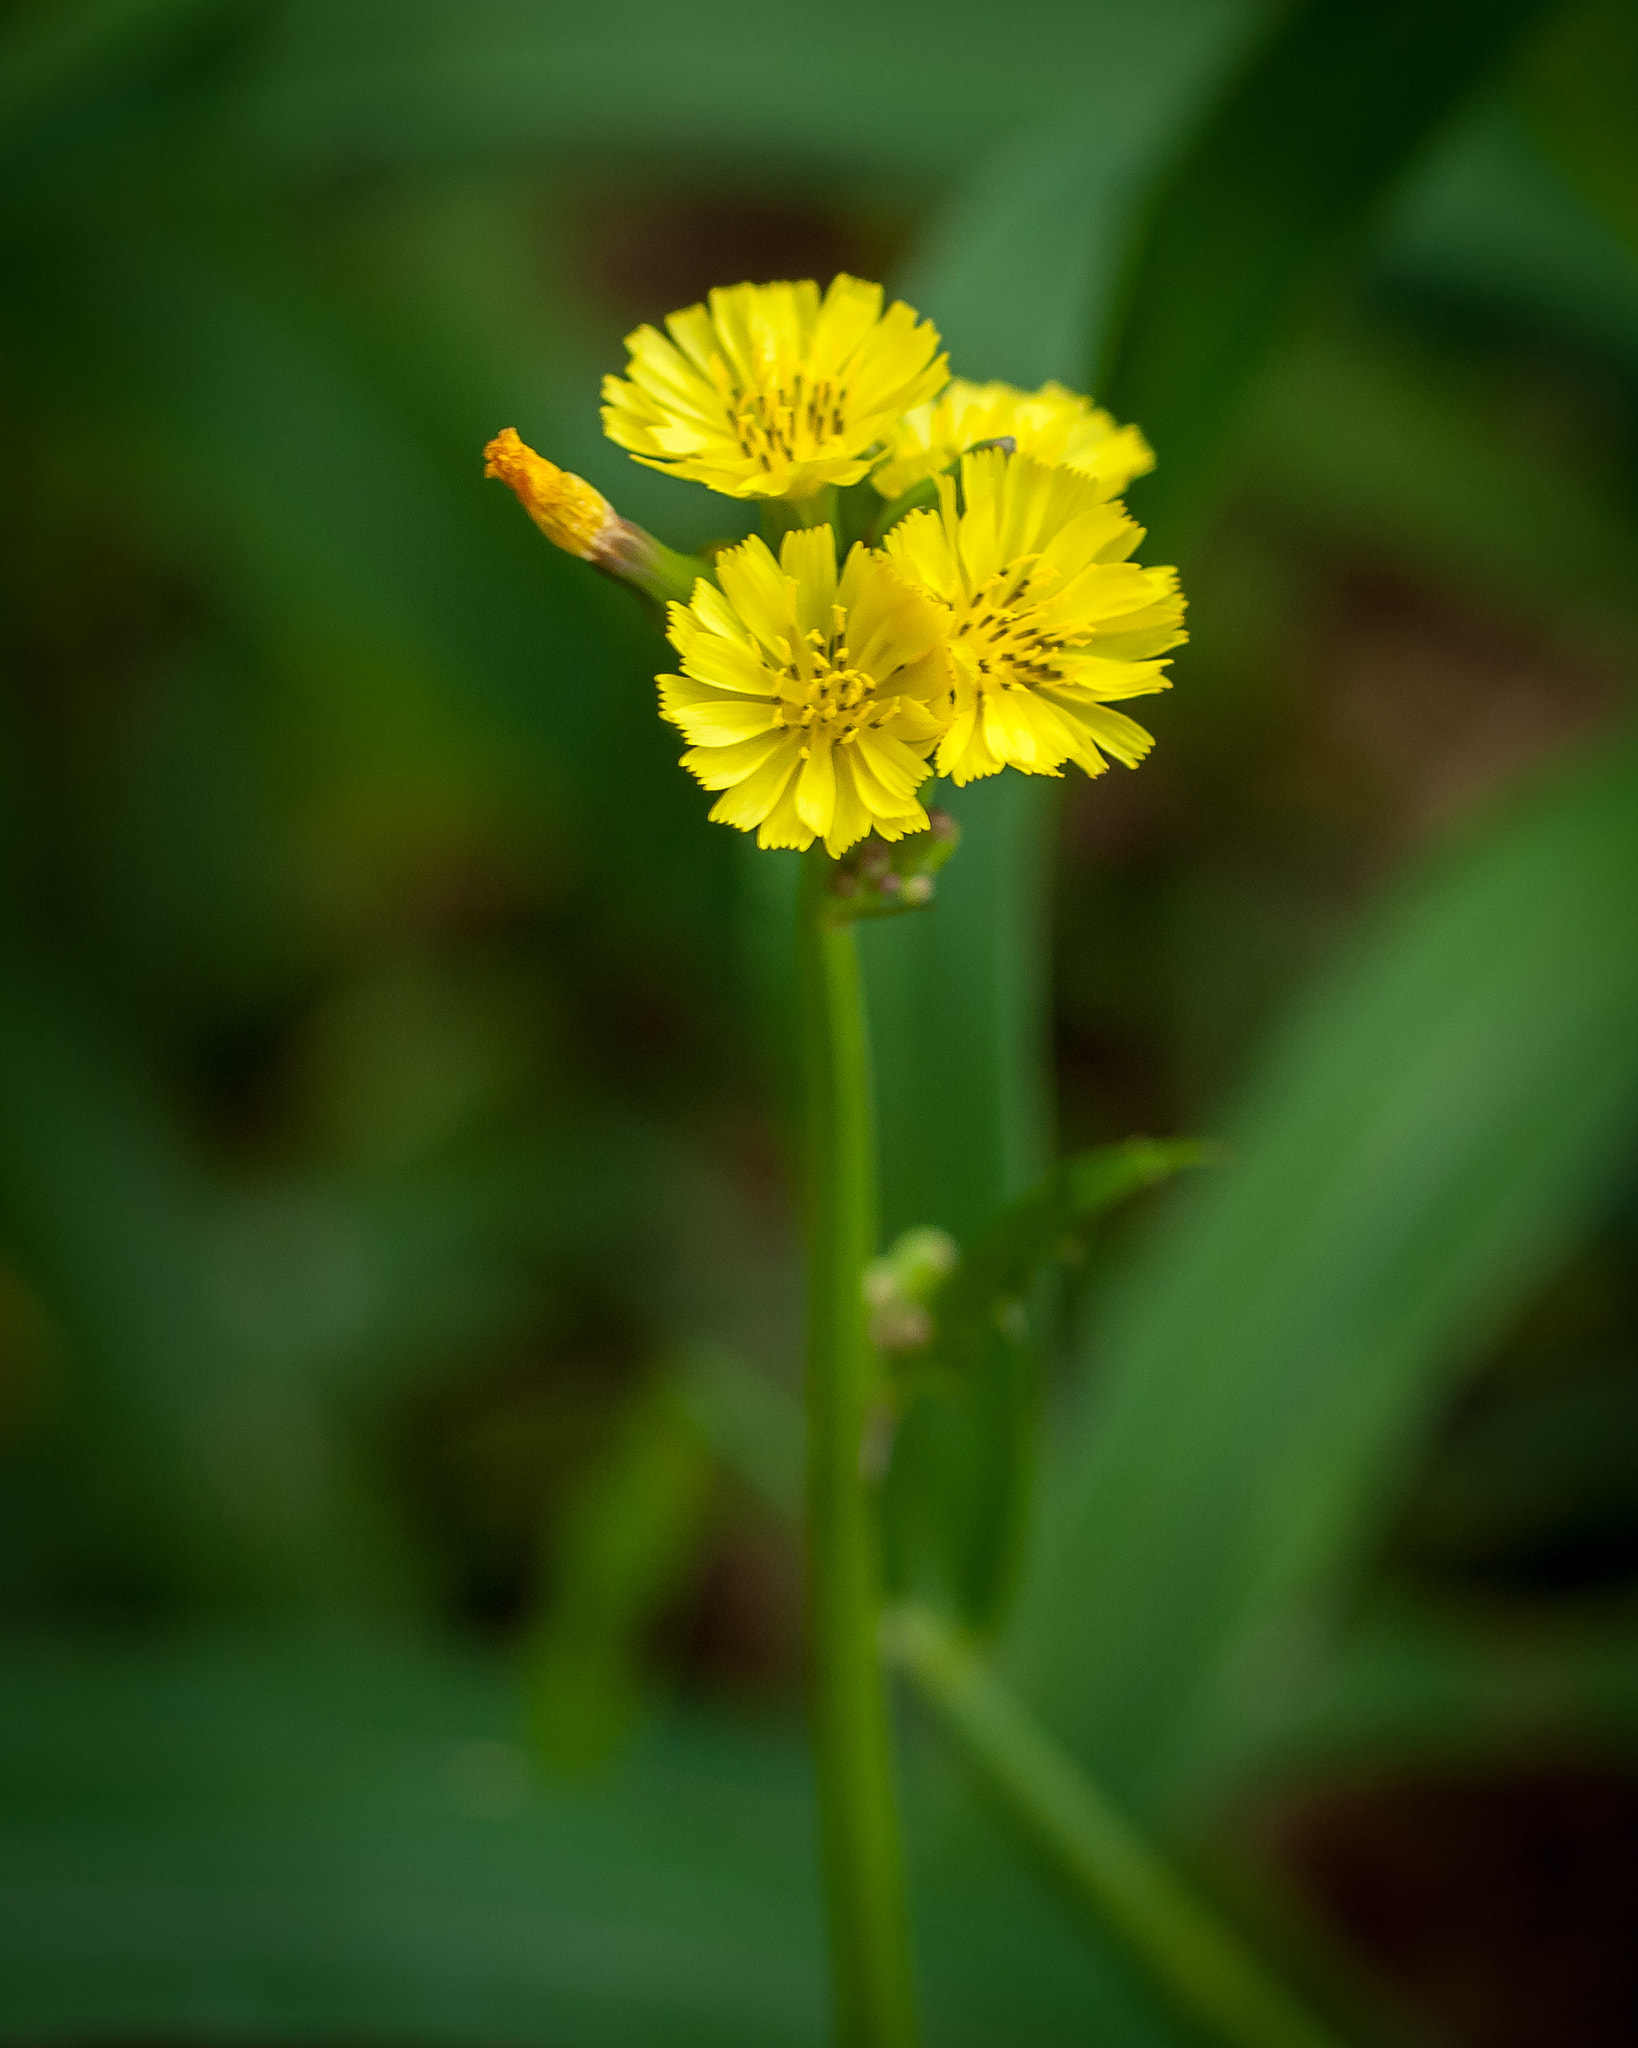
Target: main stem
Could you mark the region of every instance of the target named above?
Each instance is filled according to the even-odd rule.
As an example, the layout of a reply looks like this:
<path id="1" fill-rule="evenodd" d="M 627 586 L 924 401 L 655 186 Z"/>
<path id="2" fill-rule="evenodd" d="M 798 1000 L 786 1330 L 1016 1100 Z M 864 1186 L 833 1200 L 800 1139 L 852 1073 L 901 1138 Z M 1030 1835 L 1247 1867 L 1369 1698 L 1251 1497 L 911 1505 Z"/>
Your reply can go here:
<path id="1" fill-rule="evenodd" d="M 827 857 L 818 845 L 806 856 L 798 917 L 802 991 L 809 1289 L 807 1383 L 808 1456 L 807 1513 L 812 1714 L 823 1862 L 841 2048 L 913 2048 L 916 2039 L 902 1855 L 883 1676 L 876 1647 L 880 1596 L 875 1529 L 860 1461 L 872 1378 L 861 1279 L 876 1246 L 875 1162 L 869 1061 L 856 942 L 852 926 L 825 920 Z"/>

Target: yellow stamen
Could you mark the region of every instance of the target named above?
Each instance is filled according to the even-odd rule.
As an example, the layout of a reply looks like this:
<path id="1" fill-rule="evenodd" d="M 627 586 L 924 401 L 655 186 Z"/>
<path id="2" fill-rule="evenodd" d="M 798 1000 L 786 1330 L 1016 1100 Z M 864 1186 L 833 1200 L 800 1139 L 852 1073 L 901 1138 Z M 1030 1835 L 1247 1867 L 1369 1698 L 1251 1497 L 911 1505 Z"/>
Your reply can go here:
<path id="1" fill-rule="evenodd" d="M 485 448 L 485 476 L 499 478 L 512 489 L 539 529 L 559 548 L 581 559 L 599 561 L 620 522 L 612 507 L 589 482 L 552 464 L 523 442 L 515 430 L 508 427 L 491 440 Z"/>

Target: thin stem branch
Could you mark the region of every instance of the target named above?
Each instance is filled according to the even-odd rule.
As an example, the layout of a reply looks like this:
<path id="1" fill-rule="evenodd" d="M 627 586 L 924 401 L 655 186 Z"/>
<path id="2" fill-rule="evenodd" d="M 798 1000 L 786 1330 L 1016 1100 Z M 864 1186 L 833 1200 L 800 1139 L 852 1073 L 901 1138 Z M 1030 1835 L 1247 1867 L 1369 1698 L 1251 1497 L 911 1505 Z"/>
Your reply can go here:
<path id="1" fill-rule="evenodd" d="M 969 1643 L 939 1615 L 908 1604 L 893 1611 L 882 1630 L 886 1652 L 915 1682 L 1033 1848 L 1093 1913 L 1148 1970 L 1177 2008 L 1231 2048 L 1339 2048 L 1338 2038 L 1308 2013 L 1276 1975 L 1181 1878 L 1003 1684 Z"/>
<path id="2" fill-rule="evenodd" d="M 855 932 L 825 918 L 827 857 L 817 845 L 806 855 L 799 912 L 805 1083 L 809 1295 L 807 1516 L 812 1707 L 824 1873 L 842 2048 L 912 2048 L 916 2039 L 902 1855 L 885 1693 L 876 1640 L 880 1600 L 876 1532 L 860 1460 L 873 1372 L 861 1288 L 862 1269 L 875 1250 L 875 1169 L 869 1064 Z"/>

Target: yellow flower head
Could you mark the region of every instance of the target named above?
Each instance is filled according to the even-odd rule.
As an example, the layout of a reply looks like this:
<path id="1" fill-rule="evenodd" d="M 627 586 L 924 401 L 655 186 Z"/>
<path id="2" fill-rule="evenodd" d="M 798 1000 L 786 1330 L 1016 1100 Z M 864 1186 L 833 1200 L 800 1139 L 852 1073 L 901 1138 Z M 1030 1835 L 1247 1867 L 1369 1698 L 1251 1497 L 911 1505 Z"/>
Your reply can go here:
<path id="1" fill-rule="evenodd" d="M 909 411 L 889 438 L 888 460 L 873 479 L 883 498 L 894 499 L 917 483 L 950 467 L 961 454 L 981 443 L 1010 439 L 1018 452 L 1050 465 L 1067 467 L 1100 483 L 1107 498 L 1120 495 L 1132 479 L 1153 469 L 1155 457 L 1136 426 L 1119 427 L 1109 414 L 1054 381 L 1030 394 L 1003 382 L 979 384 L 956 378 L 935 403 L 925 403 Z"/>
<path id="2" fill-rule="evenodd" d="M 670 340 L 648 325 L 628 336 L 629 379 L 605 378 L 603 420 L 607 436 L 646 464 L 705 484 L 732 497 L 802 498 L 827 485 L 850 485 L 868 473 L 876 446 L 906 410 L 934 397 L 947 378 L 936 330 L 900 301 L 882 312 L 882 287 L 838 274 L 822 298 L 814 281 L 717 288 L 708 302 L 667 316 Z"/>
<path id="3" fill-rule="evenodd" d="M 1068 760 L 1097 775 L 1110 755 L 1134 767 L 1152 745 L 1151 735 L 1108 703 L 1168 687 L 1160 657 L 1183 640 L 1183 601 L 1173 569 L 1144 569 L 1127 560 L 1143 533 L 1093 479 L 998 449 L 965 456 L 960 464 L 960 510 L 953 478 L 939 478 L 940 507 L 912 513 L 891 530 L 884 546 L 907 578 L 944 608 L 955 693 L 954 716 L 938 747 L 937 770 L 962 784 L 1012 766 L 1027 772 L 1057 774 Z"/>
<path id="4" fill-rule="evenodd" d="M 761 539 L 752 538 L 716 558 L 720 589 L 699 580 L 689 604 L 670 606 L 668 636 L 680 655 L 683 674 L 659 676 L 662 715 L 680 728 L 691 745 L 682 760 L 707 789 L 722 791 L 711 818 L 757 834 L 762 847 L 805 848 L 819 837 L 834 858 L 872 830 L 891 841 L 929 825 L 915 793 L 929 773 L 926 759 L 948 718 L 949 684 L 940 613 L 881 557 L 855 546 L 838 579 L 832 530 L 821 526 L 787 533 L 778 562 Z"/>

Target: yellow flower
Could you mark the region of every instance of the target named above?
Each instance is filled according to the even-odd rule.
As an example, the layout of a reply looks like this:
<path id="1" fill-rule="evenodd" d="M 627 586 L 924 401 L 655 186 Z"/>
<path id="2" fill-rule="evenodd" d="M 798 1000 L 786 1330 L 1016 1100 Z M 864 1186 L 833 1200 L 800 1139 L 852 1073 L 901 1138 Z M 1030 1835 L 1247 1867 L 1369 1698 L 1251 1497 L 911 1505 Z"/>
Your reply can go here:
<path id="1" fill-rule="evenodd" d="M 955 695 L 954 716 L 938 747 L 937 770 L 962 784 L 1012 766 L 1027 772 L 1057 774 L 1068 760 L 1097 775 L 1106 766 L 1105 753 L 1134 767 L 1152 745 L 1151 736 L 1108 702 L 1168 688 L 1160 657 L 1182 641 L 1183 599 L 1171 568 L 1144 569 L 1127 560 L 1143 533 L 1094 480 L 997 449 L 962 458 L 959 512 L 954 479 L 939 478 L 940 507 L 911 513 L 891 530 L 884 546 L 907 578 L 946 608 Z"/>
<path id="2" fill-rule="evenodd" d="M 961 454 L 981 443 L 1011 438 L 1017 452 L 1054 466 L 1068 467 L 1099 482 L 1106 497 L 1119 496 L 1131 480 L 1154 467 L 1154 455 L 1136 426 L 1118 427 L 1110 415 L 1053 381 L 1031 394 L 1001 382 L 978 384 L 956 378 L 938 400 L 910 410 L 890 437 L 887 462 L 873 477 L 883 498 L 894 499 L 917 483 L 950 467 Z"/>
<path id="3" fill-rule="evenodd" d="M 691 745 L 682 761 L 707 789 L 722 791 L 711 818 L 757 834 L 762 847 L 804 848 L 820 837 L 834 858 L 872 830 L 891 841 L 929 825 L 915 793 L 929 774 L 926 760 L 948 716 L 949 685 L 940 614 L 881 557 L 855 546 L 838 580 L 833 534 L 828 526 L 787 532 L 778 561 L 756 537 L 716 557 L 719 589 L 700 579 L 689 604 L 670 606 L 668 636 L 681 657 L 682 674 L 659 676 L 662 715 L 680 728 Z"/>
<path id="4" fill-rule="evenodd" d="M 935 396 L 948 377 L 936 330 L 900 301 L 882 312 L 882 287 L 838 274 L 821 299 L 814 281 L 717 288 L 708 301 L 668 316 L 669 340 L 648 325 L 628 336 L 629 379 L 605 378 L 603 426 L 609 437 L 649 466 L 701 482 L 731 497 L 802 498 L 827 485 L 852 484 L 867 474 L 877 445 L 905 411 Z"/>

